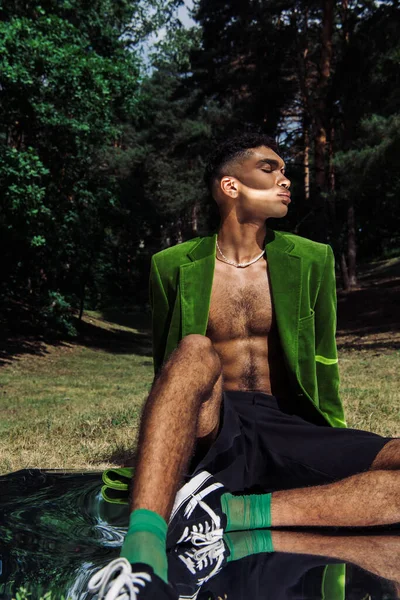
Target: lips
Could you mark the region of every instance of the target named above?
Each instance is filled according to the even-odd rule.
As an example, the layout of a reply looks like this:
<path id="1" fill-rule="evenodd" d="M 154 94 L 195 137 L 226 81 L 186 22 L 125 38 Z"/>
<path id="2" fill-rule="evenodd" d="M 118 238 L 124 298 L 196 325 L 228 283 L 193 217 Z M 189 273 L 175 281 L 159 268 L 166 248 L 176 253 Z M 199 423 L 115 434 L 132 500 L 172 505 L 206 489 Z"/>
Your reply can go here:
<path id="1" fill-rule="evenodd" d="M 285 204 L 289 204 L 291 201 L 290 197 L 290 193 L 279 193 L 278 195 L 282 197 L 282 198 L 286 200 L 281 200 L 285 202 Z"/>

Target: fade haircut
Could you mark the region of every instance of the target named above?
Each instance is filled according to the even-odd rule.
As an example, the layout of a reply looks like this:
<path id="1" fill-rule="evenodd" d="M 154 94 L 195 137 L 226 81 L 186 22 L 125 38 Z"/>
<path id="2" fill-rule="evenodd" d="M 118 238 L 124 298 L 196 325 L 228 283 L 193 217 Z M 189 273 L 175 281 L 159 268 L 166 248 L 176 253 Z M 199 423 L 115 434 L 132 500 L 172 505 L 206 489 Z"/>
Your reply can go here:
<path id="1" fill-rule="evenodd" d="M 226 172 L 227 167 L 232 166 L 236 163 L 240 162 L 251 156 L 251 149 L 263 146 L 267 147 L 278 153 L 278 145 L 273 138 L 261 132 L 244 132 L 222 140 L 221 142 L 217 142 L 207 161 L 204 174 L 204 181 L 208 189 L 211 193 L 215 181 L 223 176 Z"/>

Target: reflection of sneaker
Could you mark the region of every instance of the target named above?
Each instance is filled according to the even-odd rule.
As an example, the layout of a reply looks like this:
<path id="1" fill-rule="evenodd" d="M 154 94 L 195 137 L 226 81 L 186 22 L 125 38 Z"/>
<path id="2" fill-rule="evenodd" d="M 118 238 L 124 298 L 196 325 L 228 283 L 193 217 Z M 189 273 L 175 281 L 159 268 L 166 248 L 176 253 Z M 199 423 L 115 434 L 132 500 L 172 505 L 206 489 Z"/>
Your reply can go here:
<path id="1" fill-rule="evenodd" d="M 195 599 L 204 583 L 217 574 L 226 564 L 229 551 L 223 539 L 210 543 L 206 543 L 201 546 L 195 546 L 182 544 L 172 549 L 168 554 L 168 570 L 170 579 L 174 584 L 179 594 L 179 599 Z"/>
<path id="2" fill-rule="evenodd" d="M 151 567 L 142 563 L 133 565 L 130 564 L 127 559 L 121 557 L 112 561 L 92 576 L 88 584 L 88 591 L 93 594 L 97 594 L 96 598 L 99 600 L 140 600 L 150 599 L 157 600 L 178 600 L 178 596 L 171 586 L 167 584 L 156 575 Z M 132 568 L 138 569 L 133 572 Z"/>
<path id="3" fill-rule="evenodd" d="M 167 540 L 167 549 L 182 543 L 190 543 L 196 546 L 201 546 L 205 543 L 212 543 L 222 538 L 227 521 L 226 515 L 221 510 L 221 496 L 227 491 L 222 483 L 217 482 L 209 472 L 202 471 L 186 483 L 177 493 L 169 524 Z"/>

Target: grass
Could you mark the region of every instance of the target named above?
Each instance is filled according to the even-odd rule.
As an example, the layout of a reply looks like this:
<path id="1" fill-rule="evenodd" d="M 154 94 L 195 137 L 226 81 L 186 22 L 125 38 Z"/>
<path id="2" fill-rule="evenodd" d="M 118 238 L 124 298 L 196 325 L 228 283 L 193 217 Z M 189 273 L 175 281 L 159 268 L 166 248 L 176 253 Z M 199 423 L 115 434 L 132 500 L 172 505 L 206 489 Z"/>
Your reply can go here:
<path id="1" fill-rule="evenodd" d="M 0 472 L 4 473 L 30 467 L 53 468 L 104 468 L 112 464 L 120 464 L 132 457 L 137 437 L 140 412 L 153 378 L 152 360 L 132 352 L 113 354 L 108 350 L 71 344 L 56 347 L 47 346 L 45 356 L 24 356 L 5 365 L 0 372 L 0 397 L 2 416 L 0 424 Z M 99 327 L 108 323 L 91 314 L 91 321 L 97 321 Z"/>
<path id="2" fill-rule="evenodd" d="M 13 340 L 15 350 L 9 353 L 0 372 L 0 474 L 24 468 L 101 469 L 114 465 L 131 464 L 137 440 L 139 416 L 153 379 L 153 372 L 148 322 L 141 316 L 107 314 L 107 318 L 90 311 L 85 316 L 85 326 L 79 342 L 50 345 L 32 340 Z M 367 265 L 360 278 L 361 286 L 356 292 L 347 295 L 339 294 L 338 348 L 341 377 L 341 393 L 349 426 L 388 436 L 400 436 L 400 324 L 396 319 L 400 278 L 400 258 Z"/>
<path id="3" fill-rule="evenodd" d="M 344 405 L 349 427 L 370 431 L 389 437 L 400 437 L 400 382 L 399 377 L 400 351 L 396 350 L 377 355 L 374 350 L 362 350 L 358 351 L 342 350 L 339 354 L 339 365 L 341 377 L 341 395 Z"/>

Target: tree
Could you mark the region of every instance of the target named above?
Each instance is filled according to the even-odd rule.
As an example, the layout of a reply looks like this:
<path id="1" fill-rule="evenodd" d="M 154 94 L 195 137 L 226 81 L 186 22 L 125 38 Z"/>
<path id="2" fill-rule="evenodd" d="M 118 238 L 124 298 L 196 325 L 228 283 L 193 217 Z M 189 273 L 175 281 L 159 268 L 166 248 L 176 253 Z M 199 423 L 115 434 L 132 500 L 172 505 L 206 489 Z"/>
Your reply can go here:
<path id="1" fill-rule="evenodd" d="M 356 259 L 358 207 L 352 194 L 342 194 L 345 179 L 338 170 L 343 163 L 335 160 L 336 153 L 350 148 L 357 143 L 363 120 L 373 113 L 379 114 L 382 109 L 375 105 L 378 78 L 381 91 L 387 90 L 389 115 L 399 110 L 398 94 L 393 82 L 398 76 L 398 43 L 394 32 L 399 15 L 399 8 L 396 2 L 334 2 L 330 0 L 307 2 L 300 0 L 261 2 L 253 0 L 245 5 L 236 2 L 228 4 L 221 1 L 198 0 L 195 14 L 202 27 L 202 46 L 193 59 L 193 69 L 203 91 L 204 105 L 210 97 L 222 106 L 231 106 L 232 114 L 225 125 L 227 129 L 243 123 L 255 123 L 271 134 L 281 138 L 297 185 L 301 182 L 300 174 L 303 170 L 303 194 L 297 193 L 299 207 L 292 207 L 288 222 L 295 231 L 314 239 L 331 243 L 344 264 L 343 275 L 348 271 L 347 285 L 357 286 Z"/>
<path id="2" fill-rule="evenodd" d="M 120 172 L 114 168 L 116 160 L 131 160 L 131 149 L 123 146 L 123 131 L 138 119 L 140 112 L 141 65 L 138 47 L 135 53 L 129 49 L 167 18 L 176 2 L 141 2 L 98 0 L 87 5 L 75 0 L 50 0 L 29 4 L 16 0 L 0 6 L 0 114 L 2 126 L 0 130 L 1 244 L 4 258 L 1 285 L 2 301 L 36 306 L 39 316 L 50 315 L 60 309 L 60 303 L 83 307 L 85 290 L 96 278 L 108 221 L 119 204 Z"/>

